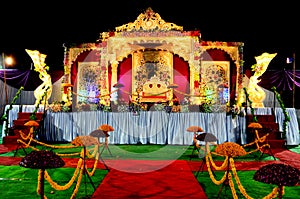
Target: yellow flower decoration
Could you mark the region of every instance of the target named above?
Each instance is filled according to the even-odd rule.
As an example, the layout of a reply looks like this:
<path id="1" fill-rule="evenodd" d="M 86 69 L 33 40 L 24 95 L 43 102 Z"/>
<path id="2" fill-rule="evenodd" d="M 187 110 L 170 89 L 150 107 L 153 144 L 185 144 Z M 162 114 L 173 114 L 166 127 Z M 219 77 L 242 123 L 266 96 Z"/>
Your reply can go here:
<path id="1" fill-rule="evenodd" d="M 203 132 L 203 129 L 201 127 L 197 126 L 191 126 L 186 129 L 188 132 Z"/>
<path id="2" fill-rule="evenodd" d="M 38 127 L 39 125 L 39 123 L 38 122 L 34 120 L 31 120 L 27 122 L 23 125 L 25 126 Z"/>
<path id="3" fill-rule="evenodd" d="M 215 150 L 215 153 L 225 156 L 234 157 L 239 156 L 243 156 L 247 154 L 247 153 L 244 148 L 240 145 L 236 143 L 232 142 L 225 142 L 223 143 L 218 145 Z"/>
<path id="4" fill-rule="evenodd" d="M 98 140 L 95 138 L 91 136 L 87 135 L 88 136 L 78 136 L 73 140 L 71 142 L 72 145 L 79 146 L 85 146 L 98 145 L 100 144 Z"/>
<path id="5" fill-rule="evenodd" d="M 102 124 L 104 125 L 99 126 L 98 130 L 99 129 L 103 131 L 109 132 L 110 131 L 114 131 L 114 128 L 111 126 L 107 124 Z"/>
<path id="6" fill-rule="evenodd" d="M 256 122 L 253 122 L 249 124 L 248 127 L 249 128 L 263 128 L 261 124 Z"/>

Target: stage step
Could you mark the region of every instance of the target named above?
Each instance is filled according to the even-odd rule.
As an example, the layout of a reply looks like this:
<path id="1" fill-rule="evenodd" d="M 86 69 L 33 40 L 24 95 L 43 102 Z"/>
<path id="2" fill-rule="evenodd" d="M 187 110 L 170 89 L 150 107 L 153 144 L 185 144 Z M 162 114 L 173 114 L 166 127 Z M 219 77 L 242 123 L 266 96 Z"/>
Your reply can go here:
<path id="1" fill-rule="evenodd" d="M 31 115 L 33 114 L 30 112 L 19 112 L 18 115 L 18 119 L 25 119 L 29 120 Z M 36 115 L 36 119 L 38 120 L 42 120 L 43 116 L 44 113 L 42 112 L 36 112 L 35 115 Z"/>
<path id="2" fill-rule="evenodd" d="M 24 124 L 29 121 L 30 121 L 30 116 L 33 114 L 30 112 L 19 112 L 18 114 L 18 118 L 15 120 L 13 120 L 13 125 L 10 129 L 10 132 L 8 136 L 3 137 L 3 143 L 7 142 L 8 143 L 17 144 L 17 139 L 21 138 L 19 134 L 20 134 L 19 131 L 21 131 L 26 135 L 28 135 L 29 132 L 31 127 L 29 126 L 25 126 Z M 36 120 L 34 120 L 40 124 L 43 118 L 43 114 L 45 113 L 39 112 L 36 113 Z"/>
<path id="3" fill-rule="evenodd" d="M 281 149 L 286 148 L 286 141 L 284 140 L 280 140 L 276 139 L 278 140 L 268 140 L 269 146 L 270 144 L 271 149 Z"/>
<path id="4" fill-rule="evenodd" d="M 17 145 L 18 144 L 17 141 L 19 138 L 19 136 L 14 135 L 12 136 L 7 136 L 3 137 L 3 144 L 8 145 Z"/>
<path id="5" fill-rule="evenodd" d="M 255 136 L 256 138 L 255 131 L 257 131 L 260 138 L 268 134 L 267 139 L 264 143 L 268 143 L 270 145 L 271 149 L 281 149 L 285 148 L 286 142 L 282 137 L 282 132 L 279 131 L 279 124 L 275 122 L 275 115 L 255 115 L 258 121 L 256 122 L 262 125 L 262 128 L 248 128 L 248 125 L 253 122 L 253 115 L 247 115 L 247 142 L 249 143 L 255 140 Z"/>

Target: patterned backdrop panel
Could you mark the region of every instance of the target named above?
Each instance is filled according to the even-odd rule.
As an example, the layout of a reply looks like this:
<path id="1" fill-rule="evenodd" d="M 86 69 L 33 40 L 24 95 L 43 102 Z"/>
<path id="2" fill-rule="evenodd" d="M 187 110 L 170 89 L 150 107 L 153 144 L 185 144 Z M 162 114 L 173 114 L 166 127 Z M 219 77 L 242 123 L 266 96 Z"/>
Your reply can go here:
<path id="1" fill-rule="evenodd" d="M 157 78 L 166 85 L 173 83 L 173 55 L 171 52 L 156 50 L 149 50 L 145 51 L 138 51 L 133 54 L 133 60 L 132 65 L 133 63 L 132 82 L 132 93 L 136 93 L 137 89 L 143 90 L 143 85 L 147 82 L 153 78 Z"/>
<path id="2" fill-rule="evenodd" d="M 212 104 L 222 105 L 227 103 L 229 101 L 230 83 L 229 72 L 230 74 L 230 62 L 228 61 L 202 61 L 201 67 L 200 71 L 201 77 L 200 94 L 201 93 L 205 95 L 207 99 L 209 99 Z"/>
<path id="3" fill-rule="evenodd" d="M 100 99 L 96 96 L 99 96 L 100 92 L 99 84 L 100 82 L 99 67 L 100 69 L 99 62 L 80 62 L 78 65 L 78 71 L 76 88 L 77 96 L 77 104 L 84 103 L 98 103 Z"/>

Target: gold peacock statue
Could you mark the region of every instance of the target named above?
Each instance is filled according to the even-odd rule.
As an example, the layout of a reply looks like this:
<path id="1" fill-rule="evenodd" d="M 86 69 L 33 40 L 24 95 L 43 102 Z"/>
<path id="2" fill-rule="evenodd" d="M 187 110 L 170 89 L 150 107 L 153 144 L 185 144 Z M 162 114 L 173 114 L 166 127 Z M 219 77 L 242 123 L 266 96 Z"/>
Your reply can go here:
<path id="1" fill-rule="evenodd" d="M 249 98 L 252 102 L 252 107 L 255 108 L 260 108 L 264 107 L 264 106 L 263 102 L 266 96 L 265 91 L 257 84 L 262 80 L 260 79 L 259 79 L 262 75 L 267 69 L 268 66 L 271 61 L 277 54 L 277 53 L 270 54 L 268 53 L 264 53 L 259 56 L 255 56 L 256 62 L 257 63 L 251 66 L 253 72 L 255 73 L 250 77 L 247 89 L 248 95 L 249 93 Z"/>
<path id="2" fill-rule="evenodd" d="M 39 72 L 39 78 L 43 81 L 42 84 L 37 87 L 34 92 L 34 95 L 36 99 L 35 104 L 35 106 L 40 105 L 48 105 L 48 101 L 51 96 L 52 92 L 52 84 L 51 77 L 47 72 L 48 69 L 49 71 L 49 67 L 45 64 L 46 55 L 39 52 L 40 51 L 34 50 L 25 49 L 25 50 L 31 58 L 33 60 L 34 66 L 34 70 L 38 72 Z"/>

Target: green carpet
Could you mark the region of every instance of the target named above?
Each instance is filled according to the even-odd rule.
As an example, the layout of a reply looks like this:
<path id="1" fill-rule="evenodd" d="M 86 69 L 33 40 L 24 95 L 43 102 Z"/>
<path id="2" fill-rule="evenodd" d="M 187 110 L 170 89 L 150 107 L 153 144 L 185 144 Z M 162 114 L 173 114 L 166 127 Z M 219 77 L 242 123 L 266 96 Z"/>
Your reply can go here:
<path id="1" fill-rule="evenodd" d="M 191 169 L 195 175 L 198 168 L 201 163 L 202 159 L 198 157 L 196 151 L 192 155 L 193 146 L 184 146 L 144 145 L 109 145 L 112 157 L 107 149 L 103 150 L 102 159 L 108 164 L 114 161 L 117 162 L 121 160 L 143 160 L 147 161 L 154 160 L 170 160 L 174 159 L 186 161 L 190 165 Z M 36 193 L 37 183 L 37 170 L 24 168 L 16 165 L 10 166 L 0 166 L 0 189 L 6 191 L 1 191 L 0 198 L 22 198 L 30 196 L 30 198 L 39 198 L 40 196 Z M 274 161 L 272 157 L 266 154 L 259 160 L 261 154 L 258 152 L 247 156 L 236 158 L 235 161 L 239 167 L 237 167 L 240 180 L 245 189 L 250 196 L 254 198 L 261 198 L 271 192 L 274 185 L 270 185 L 254 181 L 253 176 L 256 170 L 243 171 L 239 170 L 240 167 L 246 167 L 250 164 L 259 165 L 270 161 Z M 205 169 L 196 178 L 203 189 L 208 198 L 216 198 L 221 186 L 213 183 Z M 76 159 L 75 163 L 69 163 L 73 167 L 53 169 L 49 170 L 54 181 L 63 185 L 70 179 L 74 171 L 74 166 L 76 166 Z M 69 198 L 72 193 L 73 187 L 65 191 L 58 191 L 51 188 L 49 184 L 45 182 L 45 193 L 48 198 Z M 87 179 L 82 181 L 87 183 L 81 183 L 80 190 L 75 198 L 90 198 L 95 191 Z M 97 169 L 95 173 L 91 178 L 96 188 L 110 171 L 102 168 Z M 296 187 L 286 187 L 283 198 L 297 198 L 300 192 L 300 186 Z M 220 198 L 232 198 L 230 188 L 225 186 L 220 194 Z M 80 148 L 74 149 L 52 149 L 58 153 L 71 153 L 78 152 Z M 15 155 L 19 158 L 26 156 L 32 150 L 28 148 L 24 152 L 21 148 Z M 2 158 L 14 158 L 15 151 L 1 154 Z M 298 153 L 300 152 L 300 146 L 288 146 L 289 150 Z M 214 157 L 215 162 L 221 162 L 224 160 L 220 157 Z M 217 177 L 221 177 L 224 172 L 220 171 L 215 172 Z M 237 188 L 238 198 L 244 198 Z M 45 147 L 39 146 L 35 146 L 40 149 L 46 149 Z M 61 146 L 69 144 L 67 143 L 63 144 L 56 144 Z M 74 161 L 74 158 L 69 158 L 70 160 Z"/>

